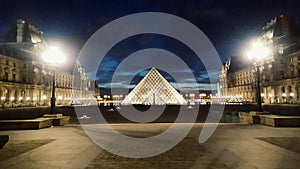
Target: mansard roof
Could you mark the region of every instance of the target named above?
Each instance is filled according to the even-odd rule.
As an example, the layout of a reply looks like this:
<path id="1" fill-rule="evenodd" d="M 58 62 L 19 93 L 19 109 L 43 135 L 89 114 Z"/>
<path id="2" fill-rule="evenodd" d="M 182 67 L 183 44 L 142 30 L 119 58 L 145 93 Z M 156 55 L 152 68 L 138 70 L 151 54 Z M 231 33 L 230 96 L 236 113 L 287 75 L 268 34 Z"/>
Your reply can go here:
<path id="1" fill-rule="evenodd" d="M 39 60 L 41 54 L 44 50 L 44 49 L 48 47 L 47 43 L 43 36 L 43 32 L 42 32 L 37 28 L 21 19 L 16 20 L 16 25 L 11 28 L 7 33 L 2 43 L 0 43 L 0 53 L 7 56 L 22 60 Z"/>
<path id="2" fill-rule="evenodd" d="M 270 43 L 276 46 L 280 44 L 284 45 L 285 49 L 286 52 L 291 53 L 299 49 L 300 45 L 299 44 L 300 36 L 299 25 L 295 24 L 292 19 L 284 15 L 279 15 L 281 16 L 276 17 L 273 19 L 262 28 L 263 30 L 259 38 L 261 40 L 267 43 Z"/>
<path id="3" fill-rule="evenodd" d="M 230 58 L 226 61 L 225 66 L 228 72 L 233 72 L 231 73 L 235 72 L 249 68 L 253 66 L 247 58 L 244 58 L 240 56 L 236 56 L 232 57 L 228 57 Z"/>
<path id="4" fill-rule="evenodd" d="M 43 43 L 45 46 L 47 43 L 43 36 L 43 32 L 33 25 L 24 21 L 25 20 L 19 19 L 16 22 L 15 26 L 13 26 L 4 38 L 5 42 L 27 42 L 35 44 L 38 43 Z M 18 40 L 17 36 L 23 37 L 20 39 L 22 40 Z"/>

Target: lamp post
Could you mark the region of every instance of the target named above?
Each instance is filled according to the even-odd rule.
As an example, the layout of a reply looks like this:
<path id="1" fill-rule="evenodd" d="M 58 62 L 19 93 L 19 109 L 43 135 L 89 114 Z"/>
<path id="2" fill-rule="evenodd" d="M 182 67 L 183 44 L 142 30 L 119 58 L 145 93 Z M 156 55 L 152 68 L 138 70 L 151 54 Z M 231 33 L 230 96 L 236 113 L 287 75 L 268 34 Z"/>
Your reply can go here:
<path id="1" fill-rule="evenodd" d="M 55 94 L 55 68 L 63 63 L 65 59 L 65 57 L 61 51 L 56 47 L 54 46 L 50 46 L 42 55 L 43 59 L 51 66 L 53 70 L 52 83 L 52 89 L 51 106 L 51 114 L 54 114 L 55 102 L 56 101 Z"/>
<path id="2" fill-rule="evenodd" d="M 256 66 L 256 100 L 259 113 L 260 112 L 262 111 L 262 101 L 260 85 L 260 69 L 259 67 L 261 62 L 268 56 L 269 56 L 270 52 L 269 48 L 266 47 L 262 42 L 258 41 L 257 41 L 252 44 L 252 48 L 247 52 L 247 57 L 248 55 L 249 60 L 253 62 L 254 66 Z"/>

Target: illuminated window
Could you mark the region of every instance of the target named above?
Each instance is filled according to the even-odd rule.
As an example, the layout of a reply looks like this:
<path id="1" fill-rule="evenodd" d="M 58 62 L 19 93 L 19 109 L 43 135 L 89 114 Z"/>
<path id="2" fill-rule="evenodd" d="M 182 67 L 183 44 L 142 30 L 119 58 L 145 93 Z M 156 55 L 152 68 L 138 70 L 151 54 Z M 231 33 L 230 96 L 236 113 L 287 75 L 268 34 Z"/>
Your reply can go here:
<path id="1" fill-rule="evenodd" d="M 284 79 L 284 72 L 282 71 L 279 72 L 279 77 L 280 79 Z"/>
<path id="2" fill-rule="evenodd" d="M 283 54 L 284 51 L 283 44 L 279 44 L 278 47 L 278 52 L 279 54 Z"/>
<path id="3" fill-rule="evenodd" d="M 291 75 L 292 78 L 294 75 L 294 66 L 292 64 L 290 67 Z"/>

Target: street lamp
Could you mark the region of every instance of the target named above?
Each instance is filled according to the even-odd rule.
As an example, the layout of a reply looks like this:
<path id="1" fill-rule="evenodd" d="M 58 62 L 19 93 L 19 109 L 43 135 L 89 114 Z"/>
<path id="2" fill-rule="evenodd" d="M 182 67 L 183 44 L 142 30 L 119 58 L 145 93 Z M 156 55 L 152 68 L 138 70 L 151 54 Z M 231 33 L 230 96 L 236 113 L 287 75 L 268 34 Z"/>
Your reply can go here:
<path id="1" fill-rule="evenodd" d="M 249 60 L 253 62 L 254 66 L 256 66 L 256 98 L 258 109 L 258 111 L 262 112 L 262 100 L 260 91 L 260 72 L 259 68 L 260 62 L 268 56 L 269 56 L 271 50 L 262 43 L 263 42 L 257 41 L 252 44 L 252 48 L 247 52 L 247 57 L 248 55 Z"/>
<path id="2" fill-rule="evenodd" d="M 42 55 L 43 59 L 51 66 L 52 66 L 53 70 L 52 87 L 51 107 L 51 114 L 54 114 L 55 102 L 56 101 L 55 94 L 55 68 L 63 63 L 65 59 L 65 57 L 61 51 L 56 47 L 54 46 L 50 46 Z"/>

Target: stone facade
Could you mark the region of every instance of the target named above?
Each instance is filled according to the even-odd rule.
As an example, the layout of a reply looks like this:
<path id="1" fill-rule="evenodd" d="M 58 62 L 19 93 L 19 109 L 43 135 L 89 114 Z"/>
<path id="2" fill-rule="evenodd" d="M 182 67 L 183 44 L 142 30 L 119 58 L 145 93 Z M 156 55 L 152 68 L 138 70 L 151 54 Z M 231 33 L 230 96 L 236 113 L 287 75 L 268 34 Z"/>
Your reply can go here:
<path id="1" fill-rule="evenodd" d="M 24 22 L 24 20 L 18 19 L 16 25 L 6 36 L 6 41 L 0 44 L 0 90 L 1 104 L 0 108 L 34 106 L 49 106 L 51 97 L 52 88 L 53 68 L 45 63 L 40 55 L 47 49 L 48 45 L 44 38 L 42 32 L 32 25 Z M 56 81 L 56 105 L 81 104 L 92 104 L 93 98 L 95 95 L 94 91 L 95 85 L 87 77 L 84 69 L 81 67 L 79 62 L 76 62 L 74 67 L 67 69 L 58 67 L 56 71 L 55 81 Z"/>
<path id="2" fill-rule="evenodd" d="M 228 102 L 256 102 L 256 66 L 258 66 L 260 71 L 260 80 L 262 101 L 265 103 L 274 104 L 288 103 L 293 104 L 300 104 L 300 46 L 298 25 L 293 24 L 291 20 L 284 16 L 279 16 L 269 22 L 263 29 L 262 33 L 259 37 L 258 40 L 262 42 L 272 50 L 272 54 L 255 64 L 251 63 L 246 56 L 238 57 L 230 57 L 221 69 L 220 82 L 221 97 Z"/>

